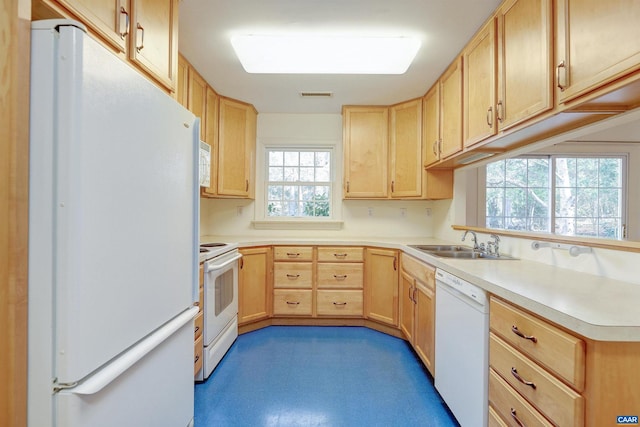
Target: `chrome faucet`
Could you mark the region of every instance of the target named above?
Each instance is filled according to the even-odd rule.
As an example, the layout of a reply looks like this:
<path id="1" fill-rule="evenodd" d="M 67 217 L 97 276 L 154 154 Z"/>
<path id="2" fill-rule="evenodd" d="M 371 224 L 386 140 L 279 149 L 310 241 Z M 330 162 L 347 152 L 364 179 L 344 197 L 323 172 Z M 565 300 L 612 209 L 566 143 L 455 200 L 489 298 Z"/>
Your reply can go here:
<path id="1" fill-rule="evenodd" d="M 500 256 L 499 251 L 499 244 L 500 240 L 499 236 L 492 234 L 491 233 L 490 238 L 494 239 L 494 241 L 491 241 L 487 242 L 487 252 L 489 255 L 493 255 L 497 257 L 499 257 Z"/>
<path id="2" fill-rule="evenodd" d="M 466 230 L 464 234 L 463 233 L 462 241 L 465 241 L 465 239 L 468 233 L 471 233 L 472 235 L 473 248 L 474 250 L 478 250 L 481 249 L 477 241 L 477 236 L 475 232 L 470 230 Z"/>

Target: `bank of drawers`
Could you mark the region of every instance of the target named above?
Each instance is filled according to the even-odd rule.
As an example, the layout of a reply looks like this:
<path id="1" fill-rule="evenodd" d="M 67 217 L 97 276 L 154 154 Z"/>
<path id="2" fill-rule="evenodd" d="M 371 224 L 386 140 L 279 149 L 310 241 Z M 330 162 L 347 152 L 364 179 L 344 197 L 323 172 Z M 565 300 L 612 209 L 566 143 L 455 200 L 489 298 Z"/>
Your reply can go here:
<path id="1" fill-rule="evenodd" d="M 311 316 L 313 308 L 313 247 L 295 247 L 283 246 L 274 248 L 274 289 L 273 310 L 274 316 Z"/>
<path id="2" fill-rule="evenodd" d="M 316 310 L 318 316 L 345 317 L 362 317 L 364 313 L 363 307 L 364 257 L 364 249 L 360 247 L 318 247 L 317 260 L 317 291 Z"/>
<path id="3" fill-rule="evenodd" d="M 490 304 L 490 357 L 489 400 L 498 420 L 509 426 L 546 426 L 552 425 L 578 427 L 584 425 L 585 401 L 581 393 L 584 388 L 585 356 L 585 343 L 580 339 L 567 333 L 544 320 L 531 315 L 512 305 L 492 297 Z"/>
<path id="4" fill-rule="evenodd" d="M 274 251 L 274 316 L 296 316 L 363 317 L 364 249 L 360 247 L 343 247 L 275 246 Z"/>

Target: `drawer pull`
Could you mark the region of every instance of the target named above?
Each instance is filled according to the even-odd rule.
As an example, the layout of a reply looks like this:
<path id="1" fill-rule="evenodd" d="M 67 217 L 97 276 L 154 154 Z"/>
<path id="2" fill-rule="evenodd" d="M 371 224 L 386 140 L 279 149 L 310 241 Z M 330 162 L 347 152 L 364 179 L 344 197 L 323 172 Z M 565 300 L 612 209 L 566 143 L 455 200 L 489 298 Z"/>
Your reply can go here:
<path id="1" fill-rule="evenodd" d="M 197 363 L 200 358 L 200 356 L 198 355 L 196 355 L 194 360 L 194 364 Z"/>
<path id="2" fill-rule="evenodd" d="M 198 326 L 196 326 L 194 332 L 195 333 L 197 333 L 200 329 L 200 327 Z"/>
<path id="3" fill-rule="evenodd" d="M 526 427 L 519 419 L 517 415 L 516 410 L 513 408 L 511 408 L 510 413 L 511 411 L 511 416 L 519 427 Z"/>
<path id="4" fill-rule="evenodd" d="M 300 256 L 300 253 L 286 253 L 287 257 L 292 258 L 296 258 Z"/>
<path id="5" fill-rule="evenodd" d="M 347 302 L 333 302 L 333 305 L 338 306 L 346 306 L 347 304 Z"/>
<path id="6" fill-rule="evenodd" d="M 534 336 L 528 336 L 519 331 L 516 325 L 513 325 L 511 329 L 513 333 L 522 338 L 528 340 L 532 341 L 533 343 L 537 343 L 537 338 Z"/>
<path id="7" fill-rule="evenodd" d="M 518 373 L 516 368 L 512 366 L 511 371 L 512 375 L 520 382 L 525 385 L 532 387 L 535 391 L 536 387 L 536 386 L 534 382 L 524 380 Z"/>
<path id="8" fill-rule="evenodd" d="M 287 304 L 290 305 L 298 305 L 301 303 L 299 302 L 286 301 Z"/>
<path id="9" fill-rule="evenodd" d="M 343 259 L 347 257 L 347 253 L 334 253 L 334 256 L 337 258 Z"/>
<path id="10" fill-rule="evenodd" d="M 291 274 L 287 274 L 286 277 L 293 280 L 298 278 L 301 276 L 298 274 L 294 274 L 296 275 Z"/>
<path id="11" fill-rule="evenodd" d="M 345 280 L 347 277 L 347 275 L 333 275 L 334 278 L 338 280 Z"/>

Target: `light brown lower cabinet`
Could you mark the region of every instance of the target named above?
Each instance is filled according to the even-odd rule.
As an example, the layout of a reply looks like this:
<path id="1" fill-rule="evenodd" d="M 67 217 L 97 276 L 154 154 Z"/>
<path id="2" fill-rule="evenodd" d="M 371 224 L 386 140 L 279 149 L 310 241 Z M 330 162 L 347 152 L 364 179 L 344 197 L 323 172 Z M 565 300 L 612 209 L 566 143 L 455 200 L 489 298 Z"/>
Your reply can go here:
<path id="1" fill-rule="evenodd" d="M 615 424 L 618 415 L 635 415 L 640 407 L 640 371 L 637 364 L 637 358 L 640 353 L 640 342 L 613 342 L 595 341 L 581 337 L 515 305 L 492 296 L 490 300 L 490 357 L 489 401 L 491 406 L 508 426 L 518 426 L 516 418 L 525 426 L 540 426 L 597 427 Z"/>
<path id="2" fill-rule="evenodd" d="M 435 271 L 434 267 L 420 262 L 409 256 L 402 254 L 401 261 L 402 268 L 401 275 L 401 315 L 400 328 L 403 333 L 431 374 L 435 375 Z"/>
<path id="3" fill-rule="evenodd" d="M 372 320 L 392 326 L 398 327 L 399 315 L 398 301 L 399 285 L 399 256 L 398 251 L 389 249 L 375 248 L 367 248 L 365 252 L 365 317 Z"/>
<path id="4" fill-rule="evenodd" d="M 238 293 L 239 305 L 238 321 L 239 325 L 269 318 L 272 312 L 272 305 L 271 300 L 272 296 L 271 281 L 272 260 L 270 247 L 259 247 L 255 248 L 241 249 L 242 258 L 239 261 L 239 289 Z"/>

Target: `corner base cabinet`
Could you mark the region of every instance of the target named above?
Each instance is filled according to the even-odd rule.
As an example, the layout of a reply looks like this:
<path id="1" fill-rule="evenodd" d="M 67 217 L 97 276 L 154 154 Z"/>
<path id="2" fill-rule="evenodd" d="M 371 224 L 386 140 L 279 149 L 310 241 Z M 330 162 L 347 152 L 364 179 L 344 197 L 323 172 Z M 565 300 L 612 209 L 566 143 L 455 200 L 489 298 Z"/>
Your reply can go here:
<path id="1" fill-rule="evenodd" d="M 238 299 L 239 303 L 238 324 L 241 325 L 269 318 L 272 312 L 271 267 L 272 264 L 271 247 L 258 247 L 256 248 L 249 248 L 240 250 L 242 257 L 239 261 Z"/>

